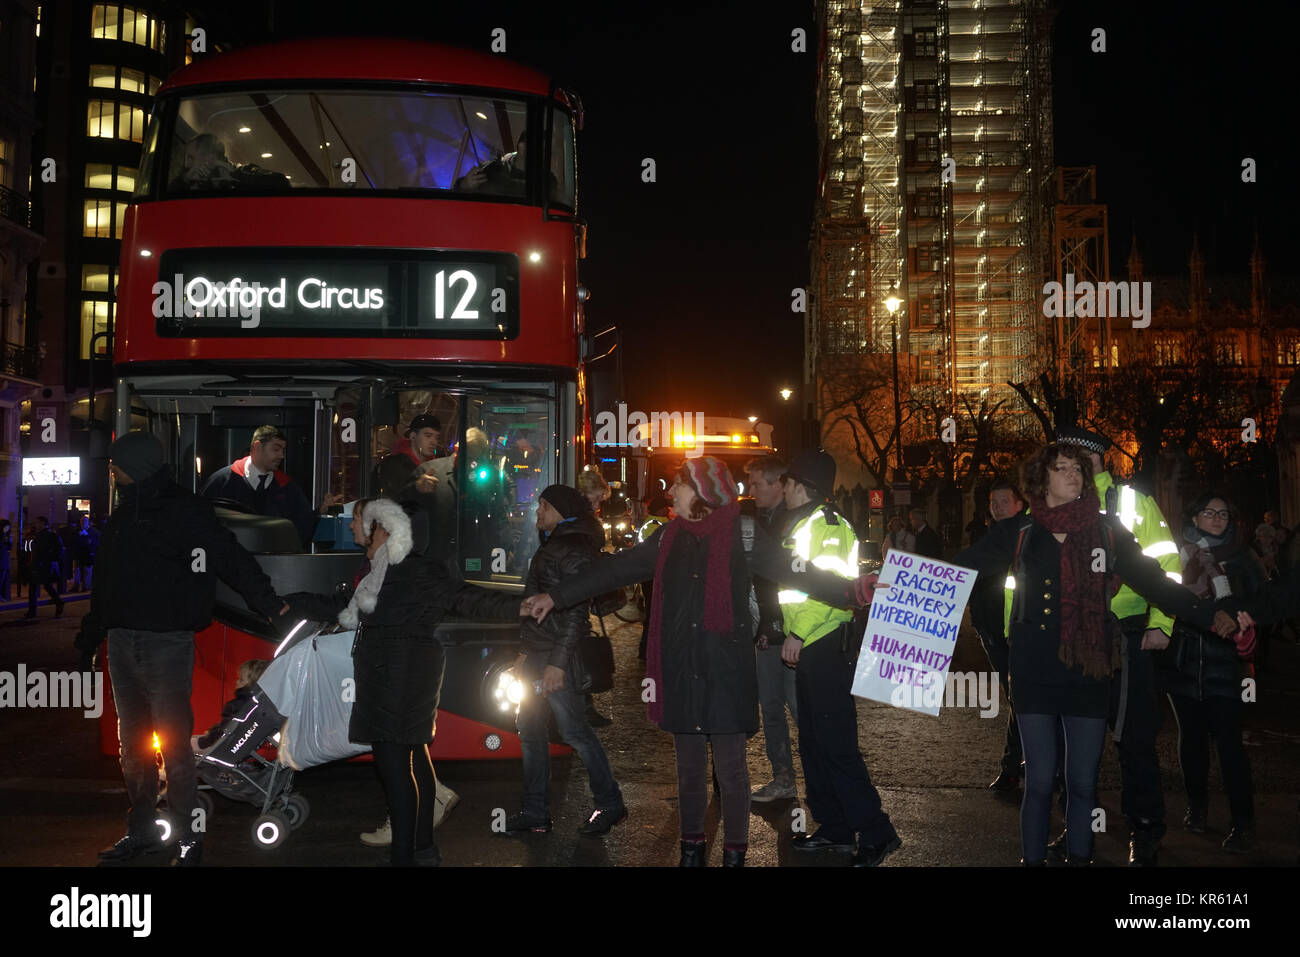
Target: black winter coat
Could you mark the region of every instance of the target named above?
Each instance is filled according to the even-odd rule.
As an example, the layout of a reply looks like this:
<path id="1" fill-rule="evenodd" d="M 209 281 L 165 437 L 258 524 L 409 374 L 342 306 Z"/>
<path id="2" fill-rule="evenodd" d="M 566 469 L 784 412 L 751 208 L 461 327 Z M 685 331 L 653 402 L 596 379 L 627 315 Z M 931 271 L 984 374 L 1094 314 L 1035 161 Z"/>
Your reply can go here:
<path id="1" fill-rule="evenodd" d="M 1081 670 L 1067 668 L 1059 657 L 1061 606 L 1061 544 L 1037 522 L 1031 522 L 1022 546 L 1018 588 L 1024 588 L 1018 615 L 1013 614 L 1008 636 L 1010 692 L 1018 713 L 1106 717 L 1109 700 L 1109 680 L 1087 677 Z M 1135 539 L 1120 523 L 1113 522 L 1113 574 L 1166 612 L 1191 618 L 1208 626 L 1213 618 L 1213 602 L 1197 602 L 1190 591 L 1172 582 L 1155 560 L 1143 555 Z M 975 569 L 979 574 L 1003 583 L 1015 556 L 1020 527 L 1028 517 L 1016 516 L 993 524 L 985 537 L 953 558 L 951 563 Z"/>
<path id="2" fill-rule="evenodd" d="M 435 635 L 436 626 L 448 612 L 459 611 L 458 601 L 462 585 L 451 577 L 442 563 L 426 554 L 429 538 L 425 514 L 413 505 L 406 509 L 412 525 L 413 550 L 398 564 L 388 564 L 373 612 L 359 612 L 358 638 L 353 652 L 356 693 L 349 729 L 349 740 L 360 743 L 384 741 L 415 745 L 427 743 L 432 739 L 444 668 L 443 650 Z M 328 594 L 295 593 L 286 597 L 296 615 L 324 622 L 334 621 L 350 601 L 354 587 Z M 362 567 L 362 577 L 369 571 L 368 565 Z"/>
<path id="3" fill-rule="evenodd" d="M 622 551 L 550 590 L 557 609 L 569 608 L 607 590 L 653 579 L 655 593 L 663 595 L 662 649 L 664 718 L 659 727 L 671 733 L 755 733 L 758 728 L 758 703 L 752 620 L 749 604 L 751 573 L 799 590 L 840 608 L 852 605 L 851 581 L 814 568 L 802 573 L 792 571 L 790 556 L 777 539 L 758 528 L 752 553 L 745 553 L 738 521 L 734 529 L 731 551 L 731 603 L 734 627 L 729 633 L 710 632 L 703 629 L 708 541 L 689 533 L 689 523 L 676 519 L 686 526 L 677 533 L 660 579 L 654 576 L 664 529 L 634 547 Z"/>
<path id="4" fill-rule="evenodd" d="M 240 546 L 232 533 L 218 521 L 209 502 L 176 485 L 164 469 L 152 478 L 121 487 L 120 503 L 102 530 L 89 609 L 76 644 L 81 651 L 94 650 L 110 628 L 120 627 L 150 631 L 200 631 L 212 623 L 216 578 L 220 578 L 241 595 L 252 610 L 275 619 L 282 606 L 269 579 L 252 555 Z M 201 557 L 203 571 L 194 570 Z"/>
<path id="5" fill-rule="evenodd" d="M 63 572 L 61 565 L 64 553 L 63 542 L 57 533 L 47 527 L 44 531 L 39 532 L 32 540 L 30 552 L 31 556 L 30 577 L 32 582 L 43 585 L 48 581 L 57 580 Z"/>
<path id="6" fill-rule="evenodd" d="M 524 597 L 546 593 L 566 579 L 583 574 L 592 564 L 600 559 L 603 529 L 589 514 L 585 518 L 558 525 L 532 557 L 525 581 Z M 590 634 L 591 628 L 587 604 L 580 603 L 562 610 L 557 609 L 540 624 L 530 617 L 522 620 L 520 634 L 522 652 L 545 657 L 547 665 L 568 670 L 580 639 Z M 521 595 L 466 586 L 456 610 L 471 617 L 490 617 L 509 618 L 518 616 L 521 602 Z"/>
<path id="7" fill-rule="evenodd" d="M 760 620 L 757 637 L 767 637 L 770 643 L 778 643 L 784 640 L 783 617 L 779 601 L 779 588 L 775 583 L 756 576 L 754 580 L 754 588 L 760 611 Z M 758 509 L 756 519 L 757 525 L 775 537 L 780 537 L 784 531 L 788 515 L 786 507 L 783 502 L 769 509 Z"/>
<path id="8" fill-rule="evenodd" d="M 1238 657 L 1235 643 L 1229 638 L 1221 638 L 1211 630 L 1198 628 L 1188 622 L 1178 621 L 1168 647 L 1155 653 L 1157 683 L 1161 690 L 1196 700 L 1212 697 L 1238 698 L 1242 690 L 1242 679 L 1248 672 L 1247 665 Z M 1217 556 L 1227 575 L 1233 598 L 1248 604 L 1266 587 L 1265 574 L 1254 554 L 1244 543 L 1238 543 L 1237 547 L 1225 555 Z"/>

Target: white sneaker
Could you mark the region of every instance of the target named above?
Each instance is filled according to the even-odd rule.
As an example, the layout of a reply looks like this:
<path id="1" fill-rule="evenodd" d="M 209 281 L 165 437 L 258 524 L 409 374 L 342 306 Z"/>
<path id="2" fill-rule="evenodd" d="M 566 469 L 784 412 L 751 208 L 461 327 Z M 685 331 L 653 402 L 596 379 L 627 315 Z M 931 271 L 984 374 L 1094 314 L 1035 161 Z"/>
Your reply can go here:
<path id="1" fill-rule="evenodd" d="M 363 843 L 370 846 L 390 846 L 392 841 L 391 818 L 386 818 L 384 823 L 378 828 L 371 832 L 361 833 L 360 838 Z"/>
<path id="2" fill-rule="evenodd" d="M 438 781 L 435 796 L 434 827 L 438 826 L 458 803 L 460 799 L 458 794 Z M 384 823 L 374 831 L 361 834 L 360 838 L 362 842 L 370 846 L 390 846 L 392 841 L 391 818 L 386 818 Z"/>
<path id="3" fill-rule="evenodd" d="M 434 819 L 434 827 L 437 828 L 440 824 L 451 812 L 460 800 L 459 795 L 439 780 L 436 785 Z"/>

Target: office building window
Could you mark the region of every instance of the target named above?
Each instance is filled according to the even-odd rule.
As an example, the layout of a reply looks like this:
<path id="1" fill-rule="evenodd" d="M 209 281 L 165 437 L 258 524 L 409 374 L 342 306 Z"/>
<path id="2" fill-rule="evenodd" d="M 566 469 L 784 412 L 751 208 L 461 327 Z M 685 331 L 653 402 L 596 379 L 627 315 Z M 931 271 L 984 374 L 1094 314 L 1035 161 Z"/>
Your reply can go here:
<path id="1" fill-rule="evenodd" d="M 84 219 L 83 236 L 91 238 L 106 238 L 121 239 L 122 230 L 126 206 L 126 202 L 113 202 L 102 199 L 86 199 L 84 203 Z"/>
<path id="2" fill-rule="evenodd" d="M 87 135 L 94 137 L 113 138 L 116 119 L 116 104 L 110 101 L 102 100 L 90 100 L 88 104 L 88 112 Z"/>
<path id="3" fill-rule="evenodd" d="M 113 293 L 115 293 L 116 281 L 115 270 L 107 265 L 97 264 L 83 265 L 82 276 L 82 292 L 101 294 L 105 296 L 110 296 L 110 282 L 113 287 Z"/>
<path id="4" fill-rule="evenodd" d="M 91 34 L 94 39 L 118 40 L 143 46 L 162 52 L 164 39 L 162 23 L 149 15 L 146 11 L 134 7 L 115 4 L 95 4 L 92 9 L 92 23 Z"/>
<path id="5" fill-rule="evenodd" d="M 12 188 L 12 168 L 15 144 L 12 140 L 0 138 L 0 187 Z"/>
<path id="6" fill-rule="evenodd" d="M 96 99 L 88 102 L 87 135 L 94 137 L 123 139 L 138 143 L 142 141 L 145 121 L 145 112 L 142 108 L 128 104 Z"/>
<path id="7" fill-rule="evenodd" d="M 161 84 L 159 78 L 140 70 L 112 65 L 99 64 L 89 67 L 90 86 L 93 88 L 118 90 L 122 92 L 153 95 Z"/>
<path id="8" fill-rule="evenodd" d="M 135 167 L 114 166 L 107 164 L 90 163 L 86 165 L 85 185 L 88 189 L 105 190 L 115 190 L 128 193 L 134 192 L 138 171 Z"/>
<path id="9" fill-rule="evenodd" d="M 95 334 L 108 331 L 113 312 L 113 303 L 105 300 L 83 299 L 81 312 L 80 359 L 91 359 L 91 339 Z M 95 356 L 108 356 L 108 341 L 105 336 L 95 340 Z"/>

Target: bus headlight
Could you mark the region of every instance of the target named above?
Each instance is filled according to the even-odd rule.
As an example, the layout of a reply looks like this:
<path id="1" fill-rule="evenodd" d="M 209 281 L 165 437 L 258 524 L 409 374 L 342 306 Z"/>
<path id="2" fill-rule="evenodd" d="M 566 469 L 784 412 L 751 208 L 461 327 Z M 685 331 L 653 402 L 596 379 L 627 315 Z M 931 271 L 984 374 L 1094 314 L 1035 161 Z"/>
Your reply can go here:
<path id="1" fill-rule="evenodd" d="M 494 703 L 499 711 L 517 713 L 519 705 L 523 698 L 525 687 L 523 682 L 510 671 L 502 671 L 497 677 L 492 693 Z"/>

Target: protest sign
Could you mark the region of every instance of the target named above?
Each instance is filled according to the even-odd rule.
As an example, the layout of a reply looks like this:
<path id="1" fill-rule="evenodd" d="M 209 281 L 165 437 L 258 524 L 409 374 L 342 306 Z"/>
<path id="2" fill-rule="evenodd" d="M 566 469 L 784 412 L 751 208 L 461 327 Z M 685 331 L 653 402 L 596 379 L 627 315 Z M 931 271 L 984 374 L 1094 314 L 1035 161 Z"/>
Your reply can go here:
<path id="1" fill-rule="evenodd" d="M 947 678 L 963 613 L 977 572 L 945 562 L 891 549 L 880 572 L 880 583 L 889 583 L 889 587 L 876 589 L 851 689 L 854 695 L 937 716 L 943 700 Z"/>

